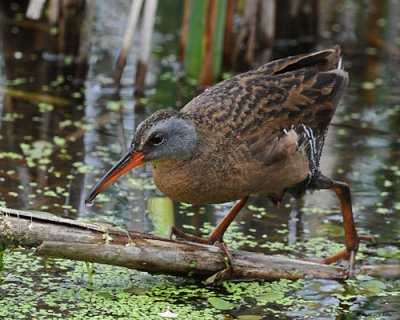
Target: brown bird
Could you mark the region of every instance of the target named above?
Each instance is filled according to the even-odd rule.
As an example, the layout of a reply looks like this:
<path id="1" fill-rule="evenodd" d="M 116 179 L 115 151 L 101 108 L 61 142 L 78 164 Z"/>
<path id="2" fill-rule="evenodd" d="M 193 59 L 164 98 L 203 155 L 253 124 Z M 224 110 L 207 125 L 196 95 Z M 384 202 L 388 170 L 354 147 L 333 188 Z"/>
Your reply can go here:
<path id="1" fill-rule="evenodd" d="M 194 204 L 222 203 L 240 199 L 207 238 L 193 237 L 174 227 L 172 232 L 178 237 L 202 243 L 221 244 L 231 261 L 229 252 L 223 242 L 224 232 L 245 204 L 250 195 L 260 195 L 268 197 L 277 206 L 286 192 L 299 198 L 308 190 L 332 189 L 339 199 L 344 222 L 345 238 L 345 249 L 333 256 L 323 259 L 326 264 L 342 259 L 349 259 L 349 274 L 353 271 L 360 238 L 354 224 L 349 186 L 345 183 L 331 180 L 320 172 L 319 163 L 328 126 L 348 82 L 348 75 L 340 66 L 340 48 L 289 57 L 271 62 L 249 72 L 235 76 L 219 83 L 192 100 L 182 110 L 161 110 L 156 112 L 138 126 L 129 150 L 122 158 L 100 181 L 88 195 L 86 202 L 91 203 L 97 195 L 127 171 L 143 163 L 150 162 L 155 183 L 162 192 L 176 201 Z"/>

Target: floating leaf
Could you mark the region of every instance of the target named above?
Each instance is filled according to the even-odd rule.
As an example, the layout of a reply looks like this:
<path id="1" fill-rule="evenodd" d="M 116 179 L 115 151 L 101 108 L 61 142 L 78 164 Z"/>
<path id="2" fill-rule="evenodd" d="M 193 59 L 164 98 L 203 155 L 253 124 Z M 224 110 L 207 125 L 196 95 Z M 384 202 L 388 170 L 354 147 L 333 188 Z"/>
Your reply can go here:
<path id="1" fill-rule="evenodd" d="M 221 298 L 217 297 L 209 297 L 208 300 L 209 303 L 215 308 L 219 310 L 231 310 L 235 308 L 235 305 Z"/>
<path id="2" fill-rule="evenodd" d="M 64 146 L 65 144 L 65 139 L 61 137 L 57 136 L 56 135 L 53 139 L 54 144 L 56 144 L 58 146 Z"/>
<path id="3" fill-rule="evenodd" d="M 370 280 L 368 281 L 363 282 L 360 284 L 360 288 L 370 293 L 376 294 L 382 292 L 386 289 L 386 284 L 381 281 L 377 280 Z"/>
<path id="4" fill-rule="evenodd" d="M 389 258 L 400 258 L 400 249 L 394 249 L 382 248 L 378 248 L 377 251 L 377 255 L 382 257 Z"/>
<path id="5" fill-rule="evenodd" d="M 285 296 L 283 292 L 277 291 L 272 291 L 274 292 L 269 292 L 259 297 L 259 300 L 263 302 L 263 303 L 278 302 L 284 298 Z"/>
<path id="6" fill-rule="evenodd" d="M 109 101 L 107 104 L 107 109 L 111 111 L 116 111 L 120 110 L 123 106 L 122 101 L 118 100 L 116 101 Z"/>
<path id="7" fill-rule="evenodd" d="M 376 209 L 376 212 L 381 214 L 385 214 L 389 212 L 390 210 L 387 208 L 380 207 Z"/>
<path id="8" fill-rule="evenodd" d="M 58 197 L 58 196 L 54 191 L 50 190 L 46 191 L 43 193 L 45 196 Z"/>
<path id="9" fill-rule="evenodd" d="M 329 236 L 327 235 L 334 236 L 341 236 L 344 234 L 344 230 L 343 227 L 336 225 L 328 224 L 325 224 L 317 226 L 316 231 L 319 236 Z"/>
<path id="10" fill-rule="evenodd" d="M 389 187 L 393 186 L 393 182 L 392 182 L 389 180 L 385 180 L 384 183 L 384 187 Z"/>
<path id="11" fill-rule="evenodd" d="M 375 84 L 372 82 L 366 82 L 362 83 L 362 88 L 365 90 L 371 90 L 375 88 Z"/>
<path id="12" fill-rule="evenodd" d="M 54 110 L 54 105 L 47 103 L 41 102 L 40 104 L 39 102 L 38 108 L 39 106 L 39 111 L 42 113 L 49 112 Z"/>

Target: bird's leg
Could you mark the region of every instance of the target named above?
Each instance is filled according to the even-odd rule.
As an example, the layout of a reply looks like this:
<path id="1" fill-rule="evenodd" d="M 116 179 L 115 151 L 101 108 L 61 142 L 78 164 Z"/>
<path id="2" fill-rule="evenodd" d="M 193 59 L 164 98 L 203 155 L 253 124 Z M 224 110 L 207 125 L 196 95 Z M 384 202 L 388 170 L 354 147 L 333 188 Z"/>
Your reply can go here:
<path id="1" fill-rule="evenodd" d="M 222 243 L 224 234 L 229 226 L 237 215 L 247 202 L 248 196 L 235 203 L 235 204 L 228 213 L 210 234 L 207 238 L 204 238 L 190 235 L 182 231 L 176 227 L 172 227 L 171 230 L 172 235 L 174 235 L 178 238 L 185 239 L 193 242 L 207 244 L 213 244 L 217 242 Z"/>
<path id="2" fill-rule="evenodd" d="M 360 240 L 372 240 L 372 237 L 366 236 L 358 236 L 355 226 L 354 221 L 351 201 L 351 197 L 350 190 L 347 184 L 342 182 L 336 181 L 331 181 L 330 189 L 335 192 L 340 202 L 341 212 L 343 217 L 344 235 L 345 240 L 344 240 L 346 249 L 345 249 L 334 255 L 328 257 L 323 260 L 324 263 L 329 264 L 337 261 L 341 259 L 349 260 L 348 271 L 348 275 L 351 276 L 354 271 L 356 258 L 355 257 L 358 250 Z"/>
<path id="3" fill-rule="evenodd" d="M 236 202 L 229 212 L 209 235 L 207 238 L 203 238 L 194 236 L 187 234 L 176 227 L 172 227 L 171 232 L 173 234 L 178 238 L 182 238 L 194 242 L 208 244 L 212 244 L 217 246 L 222 249 L 225 256 L 226 262 L 227 267 L 207 279 L 207 283 L 214 283 L 217 281 L 230 278 L 233 272 L 233 258 L 232 254 L 229 250 L 228 246 L 223 241 L 223 237 L 227 229 L 232 222 L 240 211 L 245 205 L 249 197 L 246 197 Z"/>
<path id="4" fill-rule="evenodd" d="M 211 284 L 213 284 L 221 280 L 228 279 L 232 277 L 233 273 L 233 256 L 231 252 L 225 242 L 221 242 L 217 241 L 213 244 L 220 248 L 223 252 L 225 256 L 225 260 L 226 268 L 214 274 L 206 280 L 206 283 Z"/>
<path id="5" fill-rule="evenodd" d="M 244 207 L 249 197 L 245 197 L 234 204 L 234 205 L 229 212 L 209 235 L 208 238 L 213 242 L 217 241 L 222 242 L 223 242 L 223 237 L 227 229 L 243 207 Z"/>
<path id="6" fill-rule="evenodd" d="M 209 283 L 213 283 L 220 280 L 228 279 L 232 276 L 234 267 L 233 260 L 233 256 L 225 242 L 223 242 L 223 237 L 227 229 L 237 215 L 240 211 L 245 205 L 249 197 L 245 197 L 237 202 L 235 204 L 228 213 L 217 226 L 214 231 L 209 234 L 208 239 L 210 239 L 213 244 L 221 248 L 225 256 L 226 264 L 226 268 L 218 272 L 206 280 Z"/>

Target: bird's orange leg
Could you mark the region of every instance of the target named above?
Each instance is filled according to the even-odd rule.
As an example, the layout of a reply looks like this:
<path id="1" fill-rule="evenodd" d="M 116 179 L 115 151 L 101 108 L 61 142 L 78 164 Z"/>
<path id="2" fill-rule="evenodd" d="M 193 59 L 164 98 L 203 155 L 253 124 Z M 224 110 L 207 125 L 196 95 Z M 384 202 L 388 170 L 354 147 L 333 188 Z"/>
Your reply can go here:
<path id="1" fill-rule="evenodd" d="M 342 259 L 349 260 L 349 264 L 348 268 L 349 276 L 353 274 L 355 266 L 355 257 L 358 250 L 360 240 L 372 240 L 372 237 L 368 236 L 358 236 L 355 226 L 354 221 L 352 209 L 351 198 L 350 190 L 347 184 L 342 182 L 336 181 L 332 181 L 331 189 L 335 192 L 340 202 L 341 212 L 343 217 L 343 221 L 345 236 L 345 249 L 334 255 L 328 257 L 323 260 L 324 263 L 329 264 L 337 261 Z"/>
<path id="2" fill-rule="evenodd" d="M 216 227 L 209 235 L 207 238 L 198 237 L 190 235 L 182 231 L 176 227 L 171 227 L 171 233 L 178 238 L 186 239 L 186 240 L 199 243 L 207 244 L 222 243 L 224 234 L 229 226 L 243 207 L 244 207 L 247 201 L 248 197 L 246 197 L 235 203 L 235 204 L 229 212 Z"/>
<path id="3" fill-rule="evenodd" d="M 175 227 L 171 227 L 171 233 L 175 235 L 178 238 L 186 239 L 186 240 L 198 243 L 208 244 L 212 244 L 218 246 L 224 252 L 227 267 L 207 279 L 207 283 L 214 283 L 222 279 L 226 279 L 230 278 L 233 272 L 233 257 L 227 246 L 223 241 L 223 237 L 227 229 L 243 207 L 244 207 L 249 197 L 246 197 L 236 202 L 229 212 L 209 235 L 207 238 L 198 237 L 187 234 L 179 229 Z"/>
<path id="4" fill-rule="evenodd" d="M 211 241 L 216 241 L 223 242 L 223 237 L 227 229 L 243 207 L 244 207 L 249 197 L 245 197 L 237 202 L 235 204 L 231 209 L 230 211 L 222 220 L 210 234 L 208 237 Z"/>

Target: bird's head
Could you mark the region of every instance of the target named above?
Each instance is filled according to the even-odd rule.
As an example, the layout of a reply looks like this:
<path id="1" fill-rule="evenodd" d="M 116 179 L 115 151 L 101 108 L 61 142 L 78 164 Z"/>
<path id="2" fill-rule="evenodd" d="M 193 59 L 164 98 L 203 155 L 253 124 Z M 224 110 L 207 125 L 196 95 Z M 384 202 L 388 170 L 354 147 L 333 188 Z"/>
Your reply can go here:
<path id="1" fill-rule="evenodd" d="M 91 205 L 97 195 L 105 189 L 126 172 L 146 162 L 157 162 L 165 160 L 179 161 L 191 158 L 195 153 L 198 143 L 197 132 L 192 122 L 181 117 L 177 111 L 173 110 L 159 110 L 140 124 L 136 130 L 134 138 L 130 147 L 126 154 L 105 174 L 88 195 L 85 201 L 86 205 Z"/>

